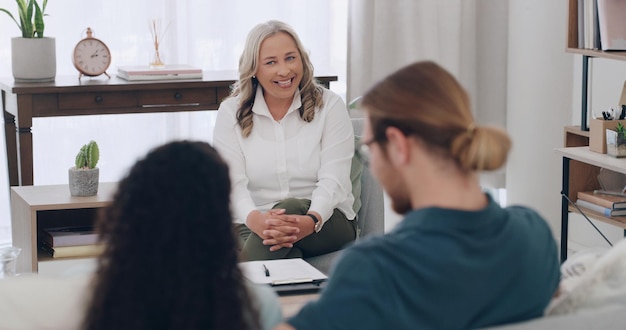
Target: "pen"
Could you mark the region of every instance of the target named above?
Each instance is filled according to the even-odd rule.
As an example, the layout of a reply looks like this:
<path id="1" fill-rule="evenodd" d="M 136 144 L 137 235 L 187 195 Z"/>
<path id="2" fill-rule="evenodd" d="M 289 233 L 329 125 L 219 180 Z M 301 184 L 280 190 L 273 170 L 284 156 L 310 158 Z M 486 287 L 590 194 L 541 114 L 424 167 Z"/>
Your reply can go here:
<path id="1" fill-rule="evenodd" d="M 263 264 L 263 268 L 265 273 L 265 276 L 268 277 L 270 276 L 270 273 L 268 269 L 265 264 Z"/>

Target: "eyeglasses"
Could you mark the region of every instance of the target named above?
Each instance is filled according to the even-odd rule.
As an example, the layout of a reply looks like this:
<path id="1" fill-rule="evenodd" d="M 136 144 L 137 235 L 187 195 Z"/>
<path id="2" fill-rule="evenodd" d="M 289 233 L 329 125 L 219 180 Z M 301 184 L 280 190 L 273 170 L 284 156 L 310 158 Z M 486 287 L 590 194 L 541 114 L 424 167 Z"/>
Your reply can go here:
<path id="1" fill-rule="evenodd" d="M 370 145 L 376 142 L 375 138 L 372 138 L 367 141 L 360 142 L 356 147 L 355 149 L 355 153 L 366 166 L 369 163 L 370 157 Z"/>

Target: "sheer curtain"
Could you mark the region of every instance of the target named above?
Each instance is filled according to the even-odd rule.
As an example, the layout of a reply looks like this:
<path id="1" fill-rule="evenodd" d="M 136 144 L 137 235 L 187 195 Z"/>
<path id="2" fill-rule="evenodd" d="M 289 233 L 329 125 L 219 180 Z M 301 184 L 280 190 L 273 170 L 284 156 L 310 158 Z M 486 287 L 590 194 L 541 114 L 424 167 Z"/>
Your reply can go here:
<path id="1" fill-rule="evenodd" d="M 351 0 L 349 8 L 348 69 L 348 86 L 347 97 L 351 100 L 363 94 L 373 82 L 412 62 L 420 60 L 433 60 L 454 74 L 469 92 L 475 117 L 478 123 L 506 127 L 506 104 L 508 1 L 494 0 Z M 495 189 L 504 187 L 504 173 L 502 169 L 494 173 L 488 173 L 481 178 L 484 186 Z M 386 231 L 400 218 L 389 210 L 386 214 Z"/>
<path id="2" fill-rule="evenodd" d="M 45 35 L 56 38 L 57 58 L 57 75 L 78 75 L 72 64 L 70 55 L 76 43 L 85 36 L 86 27 L 91 27 L 95 37 L 105 42 L 112 52 L 112 64 L 107 73 L 115 75 L 117 65 L 147 65 L 153 54 L 149 25 L 150 19 L 160 19 L 163 26 L 167 28 L 160 50 L 163 61 L 167 64 L 185 63 L 194 65 L 206 70 L 235 70 L 248 32 L 255 24 L 272 19 L 279 19 L 293 26 L 308 49 L 318 74 L 338 75 L 340 81 L 331 83 L 331 89 L 345 96 L 346 86 L 347 9 L 349 0 L 295 0 L 289 1 L 267 0 L 260 1 L 238 0 L 225 1 L 209 0 L 136 0 L 132 1 L 112 0 L 65 0 L 48 2 Z M 191 113 L 107 115 L 37 119 L 33 120 L 34 177 L 35 185 L 67 183 L 67 171 L 81 145 L 93 139 L 99 142 L 101 152 L 100 169 L 101 181 L 115 181 L 120 179 L 134 162 L 151 148 L 174 139 L 197 139 L 211 142 L 215 111 L 189 112 Z M 2 145 L 0 160 L 0 185 L 6 188 L 0 190 L 0 244 L 10 242 L 10 213 L 8 180 L 4 134 L 0 134 Z M 5 15 L 0 12 L 0 30 L 5 32 L 0 40 L 0 77 L 11 77 L 10 37 L 18 35 L 17 26 Z M 0 6 L 13 12 L 16 5 L 14 0 L 0 0 Z M 90 79 L 106 79 L 105 76 Z"/>

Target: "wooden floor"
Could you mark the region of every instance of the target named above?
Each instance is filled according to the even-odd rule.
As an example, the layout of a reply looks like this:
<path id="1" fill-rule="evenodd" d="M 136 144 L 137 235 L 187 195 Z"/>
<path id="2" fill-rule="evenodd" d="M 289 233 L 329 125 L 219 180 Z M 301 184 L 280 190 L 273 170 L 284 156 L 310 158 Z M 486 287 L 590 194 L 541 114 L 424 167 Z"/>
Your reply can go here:
<path id="1" fill-rule="evenodd" d="M 283 317 L 288 318 L 296 314 L 307 302 L 312 301 L 317 299 L 319 295 L 318 293 L 311 293 L 313 294 L 290 295 L 286 295 L 278 297 L 282 307 Z"/>

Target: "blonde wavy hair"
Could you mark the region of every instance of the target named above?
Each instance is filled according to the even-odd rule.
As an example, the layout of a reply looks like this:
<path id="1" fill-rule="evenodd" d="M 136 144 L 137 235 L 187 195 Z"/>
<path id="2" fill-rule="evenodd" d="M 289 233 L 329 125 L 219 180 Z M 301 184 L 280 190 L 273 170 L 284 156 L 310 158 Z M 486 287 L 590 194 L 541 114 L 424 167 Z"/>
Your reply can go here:
<path id="1" fill-rule="evenodd" d="M 323 88 L 314 78 L 314 69 L 309 57 L 294 29 L 289 25 L 280 21 L 273 20 L 256 25 L 249 33 L 247 37 L 245 47 L 239 61 L 239 79 L 234 85 L 230 95 L 231 97 L 240 96 L 237 114 L 237 121 L 242 130 L 242 135 L 247 138 L 251 133 L 253 127 L 252 112 L 256 90 L 259 83 L 254 76 L 259 64 L 258 59 L 261 45 L 264 40 L 280 32 L 286 33 L 291 36 L 295 43 L 302 60 L 303 66 L 303 75 L 299 86 L 302 103 L 299 113 L 301 118 L 306 122 L 310 122 L 314 119 L 315 113 L 315 109 L 323 107 Z"/>

